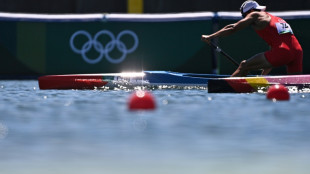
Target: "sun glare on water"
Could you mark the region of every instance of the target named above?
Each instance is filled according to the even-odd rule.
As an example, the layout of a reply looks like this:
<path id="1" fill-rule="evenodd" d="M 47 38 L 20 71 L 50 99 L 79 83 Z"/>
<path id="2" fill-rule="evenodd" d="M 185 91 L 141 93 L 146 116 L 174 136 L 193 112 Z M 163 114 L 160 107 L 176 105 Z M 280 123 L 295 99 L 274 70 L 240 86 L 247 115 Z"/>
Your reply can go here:
<path id="1" fill-rule="evenodd" d="M 145 76 L 145 73 L 143 72 L 122 72 L 120 76 L 125 77 L 141 77 Z"/>

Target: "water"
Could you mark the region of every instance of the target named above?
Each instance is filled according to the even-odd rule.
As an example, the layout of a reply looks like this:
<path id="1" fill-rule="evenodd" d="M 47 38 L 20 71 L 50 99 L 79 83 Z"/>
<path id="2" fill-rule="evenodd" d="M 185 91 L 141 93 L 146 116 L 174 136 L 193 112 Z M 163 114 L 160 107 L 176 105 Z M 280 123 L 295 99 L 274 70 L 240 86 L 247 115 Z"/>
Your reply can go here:
<path id="1" fill-rule="evenodd" d="M 127 108 L 127 102 L 132 91 L 68 90 L 39 90 L 37 81 L 0 81 L 0 165 L 1 173 L 8 174 L 55 174 L 98 174 L 107 173 L 112 174 L 165 173 L 169 174 L 180 173 L 247 174 L 270 174 L 305 174 L 309 172 L 310 166 L 310 94 L 291 94 L 291 101 L 275 102 L 267 100 L 264 94 L 208 94 L 206 90 L 156 90 L 152 92 L 156 99 L 157 107 L 156 111 L 130 112 Z"/>

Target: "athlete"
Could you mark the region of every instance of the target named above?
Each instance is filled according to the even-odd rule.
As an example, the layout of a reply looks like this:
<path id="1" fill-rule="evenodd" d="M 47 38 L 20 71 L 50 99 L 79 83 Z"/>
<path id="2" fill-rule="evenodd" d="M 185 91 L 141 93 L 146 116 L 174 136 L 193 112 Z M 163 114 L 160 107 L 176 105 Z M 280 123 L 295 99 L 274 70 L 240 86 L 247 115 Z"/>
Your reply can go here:
<path id="1" fill-rule="evenodd" d="M 249 71 L 254 70 L 262 70 L 262 75 L 267 75 L 274 67 L 285 66 L 287 67 L 287 74 L 302 74 L 302 67 L 303 51 L 290 26 L 286 21 L 280 18 L 265 12 L 266 6 L 260 6 L 256 1 L 248 0 L 242 4 L 240 9 L 243 19 L 233 24 L 229 24 L 220 30 L 210 35 L 202 35 L 202 41 L 210 43 L 212 39 L 219 37 L 231 35 L 237 31 L 244 29 L 246 27 L 251 26 L 255 31 L 271 48 L 270 50 L 262 53 L 257 54 L 247 60 L 243 60 L 240 64 L 236 71 L 231 75 L 234 77 L 243 76 L 247 75 Z"/>

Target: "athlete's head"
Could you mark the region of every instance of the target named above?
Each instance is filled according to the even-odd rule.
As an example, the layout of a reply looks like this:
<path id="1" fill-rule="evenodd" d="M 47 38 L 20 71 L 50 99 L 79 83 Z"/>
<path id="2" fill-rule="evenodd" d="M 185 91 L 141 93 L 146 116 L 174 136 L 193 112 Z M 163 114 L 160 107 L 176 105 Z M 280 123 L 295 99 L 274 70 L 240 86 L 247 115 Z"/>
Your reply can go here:
<path id="1" fill-rule="evenodd" d="M 266 9 L 266 6 L 260 6 L 256 1 L 250 0 L 245 1 L 242 5 L 241 4 L 240 10 L 243 17 L 247 17 L 245 16 L 250 13 L 253 10 L 258 11 L 262 11 Z"/>

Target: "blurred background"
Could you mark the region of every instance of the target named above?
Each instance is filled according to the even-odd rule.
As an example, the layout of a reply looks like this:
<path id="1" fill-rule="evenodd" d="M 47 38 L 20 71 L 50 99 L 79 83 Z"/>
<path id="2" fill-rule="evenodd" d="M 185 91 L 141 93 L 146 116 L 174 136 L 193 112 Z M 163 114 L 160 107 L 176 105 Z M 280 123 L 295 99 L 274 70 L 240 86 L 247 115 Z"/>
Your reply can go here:
<path id="1" fill-rule="evenodd" d="M 0 0 L 0 11 L 7 12 L 39 13 L 53 13 L 51 14 L 60 13 L 126 13 L 131 12 L 129 7 L 131 3 L 143 3 L 141 12 L 146 13 L 166 13 L 187 12 L 210 11 L 238 11 L 244 0 L 174 0 L 43 0 Z M 258 0 L 259 3 L 268 6 L 268 10 L 276 11 L 299 10 L 305 10 L 306 7 L 310 8 L 310 0 L 272 0 L 274 1 L 267 0 Z"/>
<path id="2" fill-rule="evenodd" d="M 111 0 L 0 0 L 0 62 L 0 78 L 35 78 L 40 75 L 53 74 L 82 73 L 104 73 L 130 71 L 157 70 L 198 73 L 232 74 L 236 67 L 200 40 L 202 34 L 210 34 L 229 24 L 241 19 L 239 9 L 244 0 Z M 267 11 L 285 19 L 290 24 L 304 51 L 304 73 L 310 73 L 310 62 L 307 58 L 310 54 L 307 48 L 310 46 L 310 11 L 306 11 L 310 8 L 310 0 L 280 0 L 276 1 L 258 0 L 259 4 L 267 6 Z M 233 35 L 215 41 L 222 49 L 239 62 L 261 52 L 268 51 L 269 47 L 250 27 Z M 114 39 L 109 37 L 115 37 L 123 46 L 112 45 L 111 50 L 105 48 Z M 286 74 L 285 67 L 274 68 L 271 74 Z M 101 43 L 101 49 L 93 45 L 86 46 L 90 43 Z"/>

